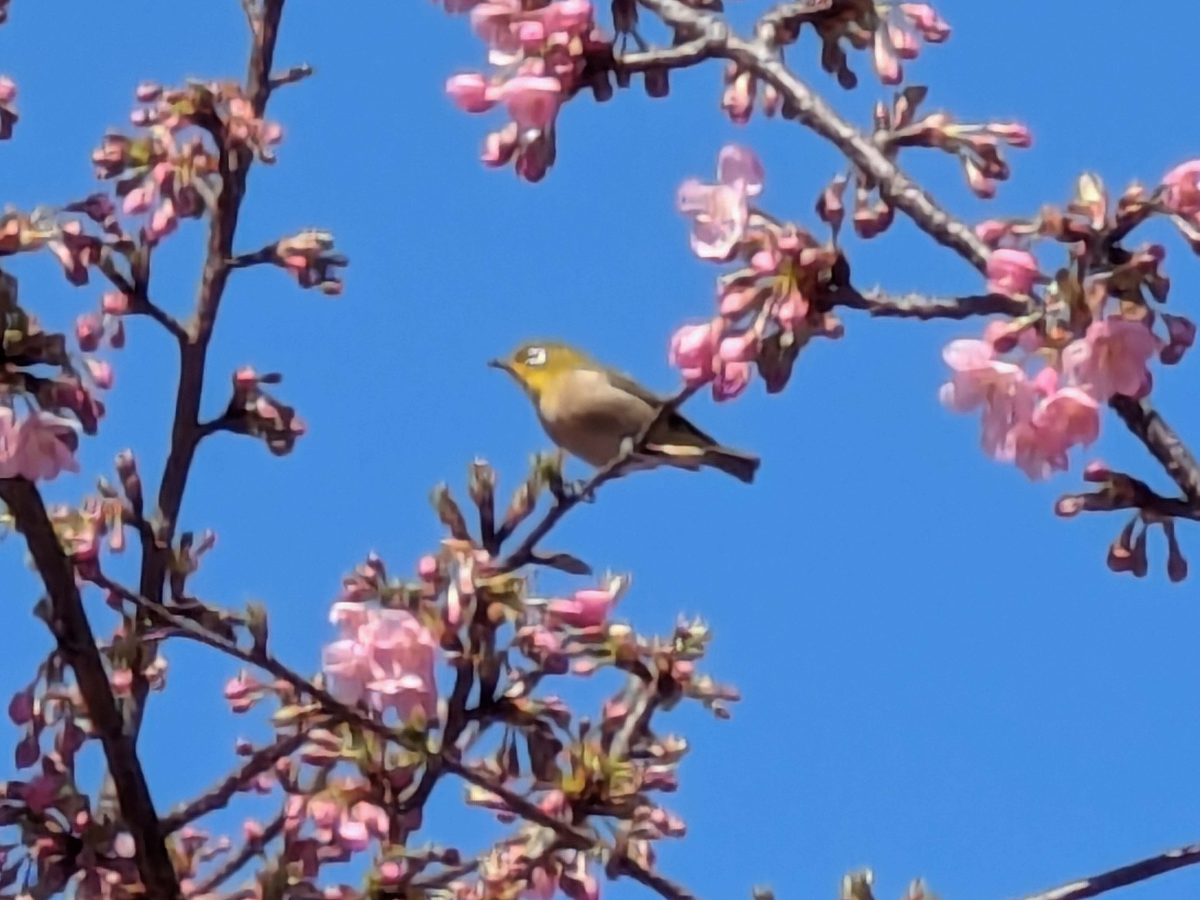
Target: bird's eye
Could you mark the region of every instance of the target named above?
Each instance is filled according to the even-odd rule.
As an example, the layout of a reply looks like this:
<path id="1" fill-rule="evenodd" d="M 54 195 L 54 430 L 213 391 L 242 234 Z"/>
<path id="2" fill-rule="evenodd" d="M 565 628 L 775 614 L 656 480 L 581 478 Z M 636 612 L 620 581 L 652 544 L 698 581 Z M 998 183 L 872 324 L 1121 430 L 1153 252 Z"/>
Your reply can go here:
<path id="1" fill-rule="evenodd" d="M 546 352 L 544 347 L 532 347 L 526 352 L 525 361 L 527 365 L 536 367 L 544 365 L 546 361 Z"/>

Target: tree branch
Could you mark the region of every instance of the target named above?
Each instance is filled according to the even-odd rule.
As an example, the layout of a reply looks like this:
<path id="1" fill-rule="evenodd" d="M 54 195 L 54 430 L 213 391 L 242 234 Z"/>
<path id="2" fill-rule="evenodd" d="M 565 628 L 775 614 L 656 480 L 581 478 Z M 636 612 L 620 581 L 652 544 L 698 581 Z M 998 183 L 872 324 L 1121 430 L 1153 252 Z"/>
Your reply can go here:
<path id="1" fill-rule="evenodd" d="M 179 376 L 169 450 L 156 501 L 161 522 L 159 540 L 143 544 L 139 593 L 155 603 L 161 603 L 169 553 L 195 451 L 203 435 L 198 422 L 208 348 L 228 277 L 235 234 L 253 154 L 243 146 L 221 147 L 218 164 L 221 186 L 216 206 L 211 215 L 206 257 L 193 316 L 181 347 Z M 245 92 L 257 116 L 263 115 L 272 89 L 271 74 L 278 30 L 285 0 L 264 0 L 253 35 Z M 134 733 L 136 737 L 148 688 L 140 678 L 134 685 Z"/>
<path id="2" fill-rule="evenodd" d="M 163 833 L 168 834 L 211 812 L 226 806 L 235 793 L 243 789 L 257 776 L 271 769 L 277 760 L 288 756 L 300 748 L 307 739 L 307 733 L 302 730 L 295 734 L 280 738 L 273 743 L 253 753 L 245 763 L 207 792 L 164 818 L 161 823 Z"/>
<path id="3" fill-rule="evenodd" d="M 85 610 L 70 559 L 65 555 L 36 485 L 26 479 L 0 479 L 0 496 L 13 514 L 16 529 L 24 535 L 30 553 L 47 590 L 50 603 L 49 625 L 62 655 L 73 670 L 91 722 L 101 742 L 120 806 L 123 823 L 134 838 L 138 871 L 149 897 L 173 900 L 180 892 L 178 880 L 164 838 L 165 833 L 158 817 L 132 735 L 127 733 Z"/>
<path id="4" fill-rule="evenodd" d="M 1135 884 L 1184 867 L 1200 863 L 1200 844 L 1194 844 L 1167 851 L 1156 856 L 1036 894 L 1029 895 L 1022 900 L 1084 900 L 1115 889 Z"/>
<path id="5" fill-rule="evenodd" d="M 238 853 L 227 860 L 214 873 L 197 885 L 191 896 L 202 896 L 210 893 L 235 874 L 252 859 L 263 851 L 266 846 L 282 832 L 286 815 L 282 812 L 264 827 L 262 834 L 259 837 L 247 840 Z"/>
<path id="6" fill-rule="evenodd" d="M 1001 294 L 986 294 L 947 298 L 930 297 L 915 293 L 900 295 L 889 295 L 877 290 L 864 294 L 851 287 L 843 287 L 824 299 L 831 306 L 842 306 L 868 312 L 873 316 L 926 320 L 937 319 L 965 319 L 969 317 L 1002 314 L 1012 316 L 1027 315 L 1031 310 L 1027 301 Z"/>
<path id="7" fill-rule="evenodd" d="M 990 250 L 968 225 L 945 211 L 934 198 L 893 162 L 865 135 L 844 119 L 785 65 L 775 40 L 781 23 L 770 17 L 760 19 L 755 39 L 747 40 L 735 35 L 721 16 L 695 9 L 680 0 L 637 0 L 643 6 L 657 15 L 685 40 L 705 42 L 707 51 L 688 55 L 688 65 L 709 57 L 731 60 L 777 90 L 783 100 L 783 113 L 834 144 L 878 189 L 885 200 L 908 215 L 918 227 L 937 242 L 950 249 L 983 273 Z M 1127 402 L 1127 398 L 1114 398 L 1113 408 L 1195 505 L 1200 505 L 1200 467 L 1179 438 L 1146 400 Z"/>

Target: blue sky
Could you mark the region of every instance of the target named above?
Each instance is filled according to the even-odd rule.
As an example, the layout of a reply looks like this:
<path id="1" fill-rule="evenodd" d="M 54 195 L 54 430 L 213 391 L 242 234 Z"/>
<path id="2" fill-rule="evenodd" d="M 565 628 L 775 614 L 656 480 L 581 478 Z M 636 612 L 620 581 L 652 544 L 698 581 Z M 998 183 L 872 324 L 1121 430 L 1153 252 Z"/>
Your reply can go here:
<path id="1" fill-rule="evenodd" d="M 847 315 L 847 338 L 806 350 L 787 393 L 767 398 L 758 386 L 732 405 L 695 400 L 689 413 L 727 442 L 762 454 L 760 479 L 750 488 L 715 474 L 660 473 L 614 483 L 555 531 L 553 545 L 635 577 L 620 613 L 645 630 L 668 630 L 678 611 L 704 614 L 717 634 L 708 669 L 744 692 L 729 724 L 687 709 L 660 723 L 692 740 L 681 791 L 669 801 L 692 829 L 682 844 L 664 846 L 663 868 L 709 898 L 747 896 L 751 884 L 770 882 L 782 897 L 834 897 L 844 871 L 872 865 L 881 897 L 897 896 L 920 874 L 945 898 L 1014 897 L 1199 839 L 1195 686 L 1200 683 L 1195 583 L 1168 584 L 1158 545 L 1148 579 L 1113 576 L 1104 567 L 1105 548 L 1124 521 L 1113 515 L 1056 520 L 1053 498 L 1078 486 L 1077 471 L 1040 486 L 980 455 L 976 421 L 944 412 L 936 402 L 945 340 L 976 334 L 982 323 L 909 324 Z M 278 271 L 239 272 L 229 290 L 211 360 L 210 412 L 224 407 L 230 370 L 244 363 L 286 375 L 279 395 L 298 406 L 312 432 L 282 461 L 251 440 L 223 438 L 204 445 L 187 498 L 184 525 L 220 533 L 196 587 L 228 606 L 264 599 L 278 649 L 299 669 L 314 670 L 339 576 L 372 548 L 403 571 L 440 538 L 425 498 L 436 481 L 461 485 L 469 460 L 486 455 L 510 488 L 545 441 L 520 394 L 483 362 L 531 334 L 564 336 L 668 391 L 667 337 L 681 322 L 710 314 L 716 268 L 692 258 L 672 199 L 680 180 L 710 174 L 722 142 L 747 141 L 765 159 L 769 210 L 811 224 L 812 201 L 838 161 L 814 136 L 787 122 L 733 126 L 720 114 L 716 65 L 674 77 L 670 99 L 655 101 L 632 89 L 604 105 L 573 101 L 560 120 L 558 165 L 535 187 L 477 163 L 478 144 L 498 119 L 459 114 L 440 93 L 445 77 L 483 61 L 466 23 L 421 0 L 384 4 L 293 4 L 283 24 L 279 63 L 312 62 L 319 76 L 279 94 L 271 113 L 287 130 L 276 167 L 254 172 L 238 245 L 250 250 L 302 226 L 330 227 L 353 262 L 340 300 L 300 292 Z M 1185 27 L 1141 27 L 1117 5 L 949 0 L 940 7 L 956 32 L 910 67 L 910 79 L 933 86 L 929 103 L 971 119 L 1020 117 L 1034 129 L 1035 147 L 1012 157 L 1016 175 L 991 205 L 972 199 L 946 158 L 911 156 L 911 168 L 952 211 L 968 219 L 1027 212 L 1065 197 L 1080 170 L 1097 170 L 1116 190 L 1200 153 L 1200 125 L 1192 114 L 1194 37 Z M 241 75 L 246 41 L 237 2 L 131 0 L 104 16 L 68 15 L 61 6 L 18 0 L 0 36 L 0 68 L 18 80 L 22 116 L 15 141 L 0 146 L 0 198 L 24 208 L 76 198 L 94 189 L 87 155 L 107 127 L 124 123 L 137 81 Z M 169 693 L 154 700 L 142 744 L 160 807 L 209 785 L 230 763 L 233 736 L 262 733 L 254 720 L 231 721 L 219 692 L 233 665 L 185 647 L 172 648 Z M 133 443 L 148 474 L 162 463 L 173 380 L 168 338 L 138 321 L 120 358 L 109 418 L 81 455 L 90 474 L 106 471 L 115 450 Z M 902 222 L 881 240 L 849 246 L 861 282 L 940 294 L 977 290 L 978 276 Z M 29 612 L 33 586 L 12 540 L 4 543 L 8 685 L 17 687 L 49 644 Z M 70 289 L 49 257 L 16 261 L 24 296 L 49 323 L 65 326 L 101 289 Z M 194 295 L 201 231 L 189 226 L 158 256 L 158 299 L 182 314 Z M 1156 380 L 1159 407 L 1185 436 L 1200 437 L 1192 358 Z M 494 832 L 483 813 L 459 809 L 453 789 L 434 795 L 433 836 L 472 848 Z M 818 70 L 808 40 L 790 57 L 851 119 L 864 124 L 880 89 L 870 81 L 846 95 Z M 1166 487 L 1140 447 L 1107 417 L 1098 455 Z M 1200 281 L 1182 241 L 1168 241 L 1173 307 L 1187 313 Z M 1155 900 L 1193 891 L 1200 873 L 1181 873 L 1124 892 L 1132 900 Z M 1185 21 L 1193 4 L 1174 0 L 1157 5 L 1155 22 Z M 53 499 L 76 499 L 86 484 L 67 480 L 46 491 Z M 1194 528 L 1182 527 L 1184 550 L 1200 548 Z M 731 2 L 740 23 L 759 8 Z M 642 896 L 622 883 L 606 896 Z"/>

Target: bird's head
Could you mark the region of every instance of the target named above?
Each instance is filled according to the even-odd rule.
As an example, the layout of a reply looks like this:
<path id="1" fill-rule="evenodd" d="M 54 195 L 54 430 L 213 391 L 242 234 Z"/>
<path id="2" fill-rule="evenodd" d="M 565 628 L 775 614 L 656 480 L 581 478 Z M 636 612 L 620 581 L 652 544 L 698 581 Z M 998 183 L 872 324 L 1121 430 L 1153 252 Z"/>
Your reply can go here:
<path id="1" fill-rule="evenodd" d="M 528 392 L 536 398 L 548 385 L 564 374 L 588 365 L 588 356 L 565 343 L 554 341 L 529 341 L 522 344 L 507 357 L 489 361 L 488 365 L 508 372 Z"/>

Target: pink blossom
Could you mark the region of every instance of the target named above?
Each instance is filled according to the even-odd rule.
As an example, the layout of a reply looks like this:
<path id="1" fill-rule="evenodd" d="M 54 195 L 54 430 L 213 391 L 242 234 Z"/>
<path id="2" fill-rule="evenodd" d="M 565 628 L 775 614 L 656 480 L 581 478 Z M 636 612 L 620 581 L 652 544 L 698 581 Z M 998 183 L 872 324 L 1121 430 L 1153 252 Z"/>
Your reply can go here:
<path id="1" fill-rule="evenodd" d="M 951 381 L 942 386 L 939 397 L 943 405 L 956 412 L 968 412 L 983 406 L 983 445 L 985 452 L 997 459 L 1008 458 L 1005 450 L 1007 433 L 1017 422 L 1027 420 L 1032 414 L 1034 397 L 1025 373 L 1016 365 L 996 359 L 995 348 L 986 341 L 964 339 L 950 342 L 943 351 L 943 359 L 953 371 Z"/>
<path id="2" fill-rule="evenodd" d="M 557 78 L 545 76 L 518 75 L 505 82 L 496 93 L 497 99 L 504 103 L 508 113 L 522 130 L 542 130 L 552 123 L 562 99 L 562 86 Z"/>
<path id="3" fill-rule="evenodd" d="M 1099 408 L 1095 399 L 1077 388 L 1067 387 L 1059 390 L 1042 401 L 1029 421 L 1019 423 L 1010 430 L 1007 439 L 1008 454 L 1032 480 L 1043 480 L 1055 471 L 1064 471 L 1068 468 L 1067 451 L 1073 446 L 1091 444 L 1099 435 Z"/>
<path id="4" fill-rule="evenodd" d="M 677 330 L 670 341 L 669 360 L 671 364 L 679 368 L 686 382 L 690 385 L 701 384 L 713 376 L 713 360 L 716 350 L 717 332 L 710 323 L 702 325 L 686 325 Z"/>
<path id="5" fill-rule="evenodd" d="M 73 448 L 77 438 L 78 424 L 45 411 L 37 411 L 17 422 L 15 413 L 10 407 L 0 407 L 0 478 L 22 476 L 30 480 L 51 480 L 64 471 L 76 472 L 80 470 L 74 457 Z"/>
<path id="6" fill-rule="evenodd" d="M 436 644 L 430 632 L 406 609 L 365 609 L 365 618 L 355 624 L 342 620 L 343 638 L 327 645 L 323 652 L 323 666 L 332 693 L 344 702 L 355 703 L 364 699 L 381 712 L 393 708 L 406 722 L 414 710 L 421 709 L 427 719 L 435 716 L 437 699 L 434 669 Z"/>
<path id="7" fill-rule="evenodd" d="M 685 182 L 680 188 L 677 200 L 678 209 L 692 219 L 691 245 L 696 255 L 703 259 L 726 260 L 743 239 L 749 220 L 748 198 L 758 195 L 762 191 L 764 174 L 761 163 L 752 150 L 736 145 L 727 145 L 719 152 L 717 184 L 705 184 L 693 179 Z"/>
<path id="8" fill-rule="evenodd" d="M 988 280 L 988 289 L 993 292 L 1012 296 L 1029 294 L 1039 275 L 1036 258 L 1029 251 L 1004 248 L 993 251 L 988 258 L 986 272 Z"/>
<path id="9" fill-rule="evenodd" d="M 1162 200 L 1165 207 L 1171 212 L 1186 218 L 1194 218 L 1200 215 L 1200 158 L 1185 162 L 1174 168 L 1164 176 L 1162 184 L 1163 191 Z"/>
<path id="10" fill-rule="evenodd" d="M 492 108 L 496 101 L 495 91 L 481 73 L 466 73 L 453 76 L 446 81 L 446 93 L 457 106 L 464 111 L 472 113 L 482 112 Z"/>
<path id="11" fill-rule="evenodd" d="M 1145 324 L 1128 320 L 1115 315 L 1091 324 L 1082 338 L 1073 341 L 1063 351 L 1063 369 L 1068 378 L 1085 389 L 1098 400 L 1106 401 L 1115 394 L 1137 397 L 1143 396 L 1150 389 L 1150 376 L 1146 364 L 1159 348 L 1160 342 Z"/>
<path id="12" fill-rule="evenodd" d="M 721 367 L 714 380 L 712 390 L 714 398 L 719 402 L 733 399 L 742 394 L 749 384 L 752 376 L 752 371 L 749 363 L 742 361 L 725 362 Z"/>

